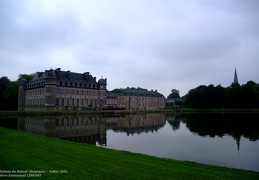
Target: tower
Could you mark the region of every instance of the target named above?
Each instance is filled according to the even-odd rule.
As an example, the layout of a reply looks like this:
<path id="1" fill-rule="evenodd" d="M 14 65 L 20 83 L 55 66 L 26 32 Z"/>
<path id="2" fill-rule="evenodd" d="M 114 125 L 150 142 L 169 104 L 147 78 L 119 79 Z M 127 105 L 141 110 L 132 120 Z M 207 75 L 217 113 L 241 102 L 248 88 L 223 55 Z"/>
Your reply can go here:
<path id="1" fill-rule="evenodd" d="M 18 97 L 18 110 L 25 110 L 25 91 L 27 83 L 27 80 L 23 79 L 19 81 Z"/>
<path id="2" fill-rule="evenodd" d="M 56 91 L 56 78 L 54 77 L 54 73 L 52 69 L 48 70 L 45 70 L 46 75 L 45 79 L 45 83 L 44 98 L 44 106 L 45 110 L 55 110 L 56 103 L 56 99 L 55 95 Z"/>
<path id="3" fill-rule="evenodd" d="M 235 67 L 234 80 L 233 84 L 234 82 L 234 84 L 238 84 L 238 79 L 236 69 Z"/>

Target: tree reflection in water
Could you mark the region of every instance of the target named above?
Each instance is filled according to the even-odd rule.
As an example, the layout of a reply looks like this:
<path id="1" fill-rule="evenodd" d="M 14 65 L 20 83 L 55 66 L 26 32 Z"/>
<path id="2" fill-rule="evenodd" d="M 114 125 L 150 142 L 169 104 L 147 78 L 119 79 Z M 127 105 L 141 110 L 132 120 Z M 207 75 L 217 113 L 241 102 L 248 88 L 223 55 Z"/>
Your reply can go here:
<path id="1" fill-rule="evenodd" d="M 259 139 L 259 114 L 185 114 L 183 115 L 179 115 L 179 118 L 175 118 L 176 120 L 180 118 L 183 123 L 185 123 L 187 128 L 192 132 L 199 135 L 199 136 L 203 136 L 216 137 L 216 136 L 221 137 L 228 135 L 232 137 L 236 140 L 239 151 L 241 137 L 247 138 L 251 141 L 255 141 Z M 170 123 L 173 127 L 173 129 L 178 126 L 176 122 L 179 122 L 179 120 L 174 123 L 175 124 Z"/>

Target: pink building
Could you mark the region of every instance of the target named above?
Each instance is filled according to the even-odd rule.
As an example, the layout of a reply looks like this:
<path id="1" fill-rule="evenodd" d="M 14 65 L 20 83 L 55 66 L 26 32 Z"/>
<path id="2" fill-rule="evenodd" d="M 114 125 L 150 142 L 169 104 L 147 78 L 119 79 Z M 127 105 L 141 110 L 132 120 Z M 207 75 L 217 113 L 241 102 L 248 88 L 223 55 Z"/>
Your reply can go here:
<path id="1" fill-rule="evenodd" d="M 149 91 L 146 89 L 127 88 L 127 89 L 118 94 L 117 99 L 117 105 L 126 108 L 126 110 L 145 109 L 153 109 L 164 108 L 166 103 L 165 100 L 164 96 L 156 91 L 157 90 L 153 91 L 154 90 Z"/>

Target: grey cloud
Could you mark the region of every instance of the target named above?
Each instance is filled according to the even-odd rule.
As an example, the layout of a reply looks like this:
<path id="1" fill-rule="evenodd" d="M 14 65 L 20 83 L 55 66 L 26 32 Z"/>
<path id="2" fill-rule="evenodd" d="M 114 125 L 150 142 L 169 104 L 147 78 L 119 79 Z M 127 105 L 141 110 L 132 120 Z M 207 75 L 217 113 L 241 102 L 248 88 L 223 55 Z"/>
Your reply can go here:
<path id="1" fill-rule="evenodd" d="M 230 85 L 232 80 L 233 72 L 236 64 L 241 84 L 251 79 L 259 83 L 257 70 L 259 65 L 257 58 L 259 42 L 258 1 L 210 0 L 176 1 L 172 0 L 150 1 L 143 0 L 123 1 L 116 0 L 106 1 L 44 1 L 33 1 L 1 0 L 0 5 L 0 16 L 5 18 L 0 18 L 0 60 L 1 64 L 0 71 L 0 77 L 4 75 L 17 77 L 21 73 L 31 73 L 58 65 L 63 69 L 68 68 L 72 71 L 89 71 L 98 77 L 102 75 L 108 78 L 108 89 L 120 87 L 135 86 L 152 89 L 156 89 L 167 96 L 172 88 L 179 89 L 183 96 L 189 89 L 202 84 L 216 84 Z M 15 73 L 10 74 L 10 69 L 15 69 Z M 12 67 L 13 63 L 17 67 Z"/>
<path id="2" fill-rule="evenodd" d="M 3 1 L 5 5 L 1 6 L 4 10 L 1 16 L 7 18 L 1 18 L 0 23 L 5 25 L 1 29 L 0 37 L 1 39 L 0 46 L 7 51 L 26 52 L 37 51 L 41 51 L 55 47 L 64 45 L 66 43 L 73 43 L 74 39 L 78 34 L 79 25 L 74 15 L 68 12 L 56 17 L 52 14 L 45 15 L 41 13 L 39 8 L 38 14 L 30 14 L 27 9 L 23 2 L 19 1 Z M 15 2 L 15 6 L 12 5 Z"/>

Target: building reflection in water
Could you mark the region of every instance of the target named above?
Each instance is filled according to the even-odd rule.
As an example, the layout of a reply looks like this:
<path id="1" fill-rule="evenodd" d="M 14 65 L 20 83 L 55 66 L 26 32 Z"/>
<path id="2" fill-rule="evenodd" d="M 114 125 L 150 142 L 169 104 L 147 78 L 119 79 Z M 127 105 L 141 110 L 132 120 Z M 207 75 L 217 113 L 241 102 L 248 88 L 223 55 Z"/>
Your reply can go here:
<path id="1" fill-rule="evenodd" d="M 159 128 L 163 127 L 166 123 L 165 114 L 161 113 L 153 113 L 149 114 L 138 114 L 113 117 L 107 117 L 106 120 L 107 125 L 107 129 L 111 129 L 116 132 L 123 132 L 127 133 L 128 136 L 131 135 L 137 134 L 157 131 Z"/>
<path id="2" fill-rule="evenodd" d="M 55 137 L 71 141 L 87 143 L 95 145 L 97 141 L 99 145 L 107 145 L 106 132 L 106 124 L 102 117 L 98 116 L 79 116 L 77 117 L 55 117 L 51 118 L 31 117 L 19 117 L 18 122 L 17 129 L 19 130 L 49 137 Z"/>

